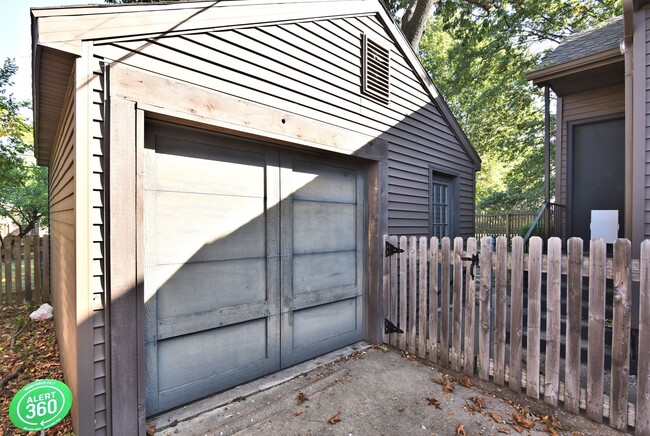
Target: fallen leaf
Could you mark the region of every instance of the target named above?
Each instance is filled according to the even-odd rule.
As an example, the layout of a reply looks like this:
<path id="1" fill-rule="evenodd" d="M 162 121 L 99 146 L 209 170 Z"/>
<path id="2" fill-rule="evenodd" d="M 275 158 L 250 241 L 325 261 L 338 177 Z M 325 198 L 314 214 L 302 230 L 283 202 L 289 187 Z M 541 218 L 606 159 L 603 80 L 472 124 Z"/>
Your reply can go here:
<path id="1" fill-rule="evenodd" d="M 505 420 L 499 415 L 495 413 L 488 413 L 488 417 L 489 416 L 497 423 L 505 423 Z"/>
<path id="2" fill-rule="evenodd" d="M 498 428 L 497 431 L 498 433 L 507 434 L 511 434 L 510 429 L 506 428 Z"/>
<path id="3" fill-rule="evenodd" d="M 301 404 L 306 401 L 309 401 L 309 399 L 304 393 L 300 392 L 297 397 L 298 404 Z"/>
<path id="4" fill-rule="evenodd" d="M 293 415 L 295 417 L 301 416 L 300 415 L 304 412 L 296 411 L 298 412 L 294 412 Z"/>
<path id="5" fill-rule="evenodd" d="M 553 436 L 559 436 L 559 432 L 555 429 L 552 427 L 547 425 L 545 429 L 544 430 L 549 434 Z"/>
<path id="6" fill-rule="evenodd" d="M 154 426 L 150 426 L 146 431 L 147 436 L 151 436 L 155 434 L 156 429 L 156 425 L 152 425 Z"/>
<path id="7" fill-rule="evenodd" d="M 481 412 L 486 406 L 485 400 L 483 398 L 479 397 L 471 397 L 470 400 L 475 404 L 478 409 L 478 412 Z"/>
<path id="8" fill-rule="evenodd" d="M 527 429 L 530 429 L 534 427 L 534 422 L 518 413 L 514 413 L 513 416 L 514 420 L 523 427 Z"/>
<path id="9" fill-rule="evenodd" d="M 454 388 L 452 383 L 450 382 L 452 381 L 446 381 L 444 385 L 443 386 L 443 392 L 448 393 L 450 393 L 454 391 Z"/>
<path id="10" fill-rule="evenodd" d="M 432 378 L 432 380 L 435 384 L 436 383 L 440 385 L 442 385 L 447 381 L 443 378 Z"/>
<path id="11" fill-rule="evenodd" d="M 468 376 L 461 376 L 461 377 L 458 381 L 458 383 L 465 387 L 472 387 L 471 380 Z"/>
<path id="12" fill-rule="evenodd" d="M 328 423 L 333 425 L 334 424 L 338 423 L 341 419 L 340 418 L 341 412 L 339 411 L 327 421 Z"/>
<path id="13" fill-rule="evenodd" d="M 399 407 L 398 412 L 402 413 L 404 412 L 406 408 L 404 407 L 401 408 L 400 409 Z"/>
<path id="14" fill-rule="evenodd" d="M 512 424 L 512 426 L 517 432 L 521 433 L 525 430 L 523 428 L 515 424 Z"/>
<path id="15" fill-rule="evenodd" d="M 467 432 L 464 429 L 464 424 L 460 423 L 459 423 L 456 429 L 456 435 L 459 436 L 467 436 Z"/>
<path id="16" fill-rule="evenodd" d="M 440 404 L 437 399 L 433 398 L 428 398 L 426 399 L 428 404 L 433 406 L 441 410 Z"/>

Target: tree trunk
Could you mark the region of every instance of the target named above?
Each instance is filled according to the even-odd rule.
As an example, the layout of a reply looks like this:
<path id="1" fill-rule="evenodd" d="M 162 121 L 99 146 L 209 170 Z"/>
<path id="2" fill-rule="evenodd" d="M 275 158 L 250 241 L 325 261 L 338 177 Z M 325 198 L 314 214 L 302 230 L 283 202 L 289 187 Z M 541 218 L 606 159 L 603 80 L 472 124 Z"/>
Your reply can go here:
<path id="1" fill-rule="evenodd" d="M 407 8 L 402 19 L 402 23 L 401 28 L 409 43 L 415 52 L 418 53 L 419 43 L 423 34 L 434 4 L 440 0 L 412 0 L 412 1 Z"/>

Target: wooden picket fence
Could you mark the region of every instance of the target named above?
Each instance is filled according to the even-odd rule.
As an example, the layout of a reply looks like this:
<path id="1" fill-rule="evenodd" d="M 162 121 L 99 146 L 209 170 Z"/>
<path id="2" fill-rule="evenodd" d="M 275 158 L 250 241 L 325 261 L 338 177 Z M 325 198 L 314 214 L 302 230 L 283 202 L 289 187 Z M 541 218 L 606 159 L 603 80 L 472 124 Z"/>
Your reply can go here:
<path id="1" fill-rule="evenodd" d="M 3 240 L 3 244 L 0 248 L 0 305 L 7 305 L 20 304 L 31 301 L 39 304 L 50 301 L 49 282 L 49 243 L 47 235 L 41 236 L 36 235 L 21 238 L 13 236 L 6 236 Z"/>
<path id="2" fill-rule="evenodd" d="M 475 229 L 476 237 L 480 239 L 485 236 L 506 236 L 509 241 L 515 236 L 523 236 L 520 232 L 524 227 L 526 232 L 535 219 L 537 213 L 533 212 L 510 211 L 512 212 L 490 213 L 477 213 L 475 216 Z"/>
<path id="3" fill-rule="evenodd" d="M 650 239 L 642 242 L 640 260 L 631 260 L 631 242 L 621 238 L 613 246 L 613 258 L 607 258 L 606 244 L 600 238 L 589 242 L 589 254 L 585 257 L 582 239 L 573 238 L 568 241 L 566 254 L 562 254 L 562 241 L 558 238 L 550 238 L 544 255 L 542 238 L 532 237 L 526 254 L 522 237 L 514 237 L 510 249 L 504 236 L 496 239 L 496 250 L 492 237 L 482 238 L 479 252 L 476 239 L 448 239 L 385 236 L 384 242 L 405 251 L 385 257 L 383 283 L 384 290 L 385 342 L 409 353 L 470 376 L 476 375 L 517 392 L 523 389 L 527 395 L 576 414 L 583 410 L 590 419 L 601 423 L 605 417 L 610 426 L 625 431 L 630 426 L 639 435 L 650 435 L 650 289 Z M 636 365 L 636 402 L 629 400 L 632 309 L 639 313 L 638 349 Z M 611 340 L 605 337 L 607 280 L 613 281 L 613 319 Z M 582 336 L 584 328 L 588 329 L 586 361 L 581 361 Z M 632 307 L 633 282 L 638 282 L 640 307 Z M 582 305 L 588 305 L 588 320 L 581 320 Z M 605 364 L 605 353 L 611 350 L 611 364 Z M 610 377 L 609 390 L 605 390 L 605 376 Z M 403 332 L 390 333 L 392 324 Z M 583 303 L 583 290 L 588 296 Z"/>

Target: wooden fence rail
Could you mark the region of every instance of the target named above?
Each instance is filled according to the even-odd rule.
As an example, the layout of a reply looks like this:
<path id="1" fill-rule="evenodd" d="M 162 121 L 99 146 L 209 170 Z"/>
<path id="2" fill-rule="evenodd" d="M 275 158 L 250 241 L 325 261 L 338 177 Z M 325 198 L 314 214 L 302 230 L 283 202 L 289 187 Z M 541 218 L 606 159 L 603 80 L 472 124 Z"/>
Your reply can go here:
<path id="1" fill-rule="evenodd" d="M 505 237 L 482 239 L 478 256 L 476 239 L 448 239 L 385 236 L 385 242 L 405 251 L 386 258 L 384 262 L 384 310 L 387 326 L 384 341 L 407 352 L 471 376 L 476 375 L 517 392 L 523 389 L 528 396 L 575 413 L 583 410 L 590 419 L 600 422 L 607 417 L 609 426 L 626 431 L 630 425 L 640 435 L 650 435 L 650 287 L 650 239 L 642 242 L 640 260 L 631 260 L 631 241 L 620 239 L 613 245 L 613 258 L 607 258 L 607 246 L 601 238 L 590 241 L 588 255 L 584 255 L 584 243 L 579 237 L 568 240 L 568 252 L 563 255 L 561 239 L 549 238 L 544 256 L 542 238 L 531 237 L 528 253 L 524 253 L 523 238 L 515 236 L 510 249 Z M 633 334 L 631 327 L 632 311 L 639 313 L 639 330 Z M 632 307 L 632 289 L 639 289 L 639 307 Z M 631 386 L 630 371 L 636 372 L 636 390 Z M 390 333 L 390 322 L 403 331 Z M 636 357 L 631 368 L 631 354 Z"/>
<path id="2" fill-rule="evenodd" d="M 23 237 L 7 236 L 3 239 L 3 244 L 0 248 L 0 305 L 21 304 L 26 301 L 41 303 L 50 301 L 49 288 L 49 247 L 48 236 L 36 236 Z"/>

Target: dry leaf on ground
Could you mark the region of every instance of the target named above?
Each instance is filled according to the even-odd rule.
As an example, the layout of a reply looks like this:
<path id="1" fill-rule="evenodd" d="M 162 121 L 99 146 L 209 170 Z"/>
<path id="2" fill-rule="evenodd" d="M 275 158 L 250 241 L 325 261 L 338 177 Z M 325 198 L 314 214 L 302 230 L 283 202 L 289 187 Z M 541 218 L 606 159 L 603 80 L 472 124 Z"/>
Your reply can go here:
<path id="1" fill-rule="evenodd" d="M 471 397 L 470 400 L 472 400 L 472 401 L 478 409 L 478 412 L 481 412 L 486 406 L 486 404 L 484 398 L 478 397 Z"/>
<path id="2" fill-rule="evenodd" d="M 527 429 L 532 429 L 534 426 L 534 422 L 518 413 L 514 413 L 513 416 L 514 421 L 523 427 Z"/>
<path id="3" fill-rule="evenodd" d="M 334 424 L 338 423 L 341 419 L 340 418 L 341 412 L 339 411 L 327 421 L 328 423 L 333 425 Z"/>
<path id="4" fill-rule="evenodd" d="M 300 392 L 297 397 L 298 404 L 301 404 L 306 401 L 309 401 L 309 399 L 304 393 Z"/>
<path id="5" fill-rule="evenodd" d="M 497 428 L 497 432 L 500 433 L 505 434 L 509 434 L 511 433 L 509 428 Z"/>
<path id="6" fill-rule="evenodd" d="M 428 404 L 433 406 L 441 410 L 440 404 L 437 399 L 433 398 L 428 398 L 426 399 Z"/>
<path id="7" fill-rule="evenodd" d="M 456 435 L 459 436 L 468 436 L 467 432 L 464 429 L 464 424 L 460 423 L 459 423 L 456 429 Z"/>
<path id="8" fill-rule="evenodd" d="M 465 387 L 472 387 L 471 380 L 468 376 L 461 376 L 459 380 L 458 379 L 458 383 Z"/>

